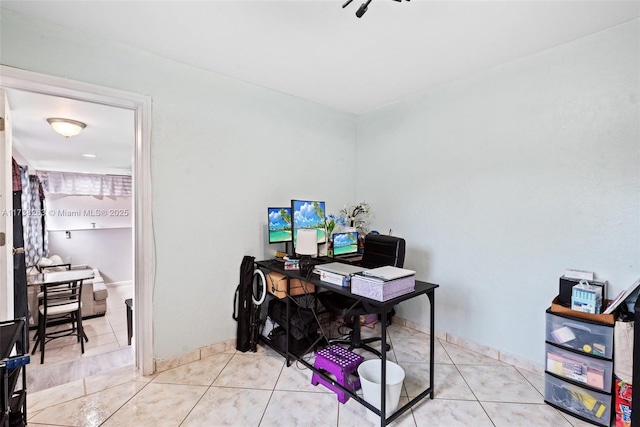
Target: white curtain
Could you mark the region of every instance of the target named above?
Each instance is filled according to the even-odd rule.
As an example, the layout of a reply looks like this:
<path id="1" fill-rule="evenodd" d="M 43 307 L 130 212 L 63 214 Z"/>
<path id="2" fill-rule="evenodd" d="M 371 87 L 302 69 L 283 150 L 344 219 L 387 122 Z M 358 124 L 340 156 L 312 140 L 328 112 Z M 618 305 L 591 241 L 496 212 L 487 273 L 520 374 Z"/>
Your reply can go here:
<path id="1" fill-rule="evenodd" d="M 132 196 L 131 176 L 87 174 L 47 171 L 38 171 L 37 173 L 42 183 L 43 189 L 46 194 L 82 195 L 101 196 Z"/>

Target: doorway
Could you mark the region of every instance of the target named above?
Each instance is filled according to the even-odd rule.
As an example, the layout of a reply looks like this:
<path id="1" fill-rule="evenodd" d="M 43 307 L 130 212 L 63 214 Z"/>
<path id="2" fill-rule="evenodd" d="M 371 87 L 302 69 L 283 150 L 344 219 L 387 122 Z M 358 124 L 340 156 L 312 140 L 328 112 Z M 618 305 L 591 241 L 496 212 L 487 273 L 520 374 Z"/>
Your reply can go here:
<path id="1" fill-rule="evenodd" d="M 1 88 L 32 92 L 132 110 L 135 116 L 133 154 L 133 185 L 132 210 L 133 242 L 134 322 L 134 346 L 136 367 L 144 376 L 154 373 L 153 355 L 152 306 L 153 272 L 154 258 L 153 249 L 150 157 L 151 98 L 122 91 L 22 70 L 0 65 Z"/>

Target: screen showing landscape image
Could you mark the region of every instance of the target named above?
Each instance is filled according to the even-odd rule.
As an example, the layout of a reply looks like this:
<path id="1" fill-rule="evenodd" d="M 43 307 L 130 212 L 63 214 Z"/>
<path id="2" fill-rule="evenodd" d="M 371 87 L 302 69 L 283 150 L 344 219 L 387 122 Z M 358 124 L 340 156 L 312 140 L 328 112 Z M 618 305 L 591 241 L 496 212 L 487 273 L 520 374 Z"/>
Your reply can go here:
<path id="1" fill-rule="evenodd" d="M 269 243 L 289 242 L 292 241 L 291 207 L 270 207 L 268 210 L 269 238 Z"/>
<path id="2" fill-rule="evenodd" d="M 297 229 L 317 229 L 318 243 L 322 243 L 326 242 L 325 223 L 325 202 L 319 201 L 310 201 L 292 200 L 292 219 L 293 225 L 294 247 L 296 242 L 297 234 Z"/>
<path id="3" fill-rule="evenodd" d="M 334 255 L 339 255 L 353 253 L 357 253 L 358 247 L 358 232 L 346 232 L 344 233 L 333 233 L 334 245 Z"/>

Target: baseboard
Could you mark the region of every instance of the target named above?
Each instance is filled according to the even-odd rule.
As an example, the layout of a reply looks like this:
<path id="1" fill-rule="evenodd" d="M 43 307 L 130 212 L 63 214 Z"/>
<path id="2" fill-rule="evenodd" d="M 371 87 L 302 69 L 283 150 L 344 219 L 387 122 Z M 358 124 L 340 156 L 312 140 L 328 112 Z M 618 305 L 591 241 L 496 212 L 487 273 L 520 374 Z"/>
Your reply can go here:
<path id="1" fill-rule="evenodd" d="M 442 331 L 436 330 L 435 337 L 466 349 L 509 364 L 527 371 L 541 374 L 544 373 L 544 365 L 532 361 L 522 357 L 498 350 L 482 344 Z M 154 373 L 159 373 L 171 369 L 217 354 L 236 350 L 236 339 L 231 339 L 225 341 L 197 349 L 193 351 L 165 359 L 155 359 Z M 393 323 L 398 324 L 423 333 L 429 334 L 429 327 L 396 315 L 393 318 Z"/>
<path id="2" fill-rule="evenodd" d="M 165 359 L 154 359 L 154 373 L 158 373 L 184 365 L 216 354 L 223 353 L 236 349 L 236 339 L 231 339 L 222 342 L 203 347 L 187 353 Z"/>
<path id="3" fill-rule="evenodd" d="M 110 286 L 126 286 L 133 285 L 133 281 L 128 281 L 112 282 L 106 283 L 105 281 L 105 285 Z"/>
<path id="4" fill-rule="evenodd" d="M 543 374 L 545 369 L 544 364 L 535 362 L 517 355 L 514 355 L 468 339 L 443 331 L 436 330 L 435 335 L 437 338 L 456 345 L 463 348 L 483 355 L 512 365 L 518 368 L 531 372 Z M 429 327 L 396 315 L 393 318 L 393 322 L 418 331 L 429 334 Z"/>

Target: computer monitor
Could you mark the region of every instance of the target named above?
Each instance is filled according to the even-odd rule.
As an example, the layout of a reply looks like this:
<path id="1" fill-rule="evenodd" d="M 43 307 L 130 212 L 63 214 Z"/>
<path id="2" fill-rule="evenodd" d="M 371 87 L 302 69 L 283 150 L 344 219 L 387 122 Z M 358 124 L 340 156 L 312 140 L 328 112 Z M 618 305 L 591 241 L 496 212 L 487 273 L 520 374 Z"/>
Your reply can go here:
<path id="1" fill-rule="evenodd" d="M 333 233 L 333 251 L 335 256 L 354 253 L 358 253 L 358 233 L 354 231 L 355 232 L 349 232 Z"/>
<path id="2" fill-rule="evenodd" d="M 270 243 L 292 242 L 292 234 L 291 211 L 291 207 L 268 207 L 269 244 Z"/>
<path id="3" fill-rule="evenodd" d="M 296 234 L 298 229 L 317 229 L 318 243 L 322 243 L 326 242 L 325 222 L 325 201 L 291 200 L 291 212 L 293 239 L 293 243 L 294 249 L 296 244 Z"/>

